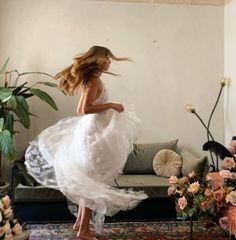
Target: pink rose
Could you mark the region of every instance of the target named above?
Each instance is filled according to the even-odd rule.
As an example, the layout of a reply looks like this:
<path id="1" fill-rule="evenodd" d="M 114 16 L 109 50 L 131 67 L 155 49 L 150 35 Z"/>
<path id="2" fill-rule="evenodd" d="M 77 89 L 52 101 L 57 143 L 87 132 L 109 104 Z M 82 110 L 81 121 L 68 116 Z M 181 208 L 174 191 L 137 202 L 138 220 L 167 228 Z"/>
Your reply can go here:
<path id="1" fill-rule="evenodd" d="M 213 189 L 217 189 L 223 186 L 224 182 L 224 179 L 221 177 L 219 172 L 211 172 L 206 175 L 206 180 L 211 181 L 212 187 Z"/>
<path id="2" fill-rule="evenodd" d="M 234 206 L 229 206 L 227 214 L 229 226 L 228 229 L 231 234 L 235 236 L 236 236 L 236 220 L 235 222 L 236 216 L 236 207 Z"/>
<path id="3" fill-rule="evenodd" d="M 198 181 L 196 182 L 195 182 L 191 184 L 190 185 L 188 189 L 188 192 L 195 193 L 197 193 L 199 189 L 200 185 Z"/>
<path id="4" fill-rule="evenodd" d="M 170 186 L 167 191 L 169 196 L 170 195 L 171 195 L 175 193 L 176 187 L 172 186 Z"/>
<path id="5" fill-rule="evenodd" d="M 223 179 L 227 178 L 231 178 L 232 176 L 231 172 L 228 170 L 222 170 L 218 172 L 220 173 L 220 175 Z"/>
<path id="6" fill-rule="evenodd" d="M 13 236 L 12 233 L 6 233 L 4 240 L 13 240 Z"/>
<path id="7" fill-rule="evenodd" d="M 178 181 L 182 184 L 189 182 L 188 181 L 188 177 L 184 176 L 185 177 L 183 177 Z"/>
<path id="8" fill-rule="evenodd" d="M 209 202 L 207 201 L 205 201 L 201 203 L 201 208 L 204 210 L 206 210 L 210 208 Z"/>
<path id="9" fill-rule="evenodd" d="M 225 216 L 221 218 L 220 217 L 219 222 L 220 226 L 224 229 L 228 229 L 229 226 L 228 217 Z"/>
<path id="10" fill-rule="evenodd" d="M 176 176 L 172 175 L 169 179 L 169 183 L 172 184 L 176 184 L 178 180 L 178 178 Z"/>
<path id="11" fill-rule="evenodd" d="M 191 178 L 195 176 L 196 175 L 194 171 L 191 172 L 187 175 Z"/>
<path id="12" fill-rule="evenodd" d="M 212 195 L 212 191 L 208 188 L 204 191 L 204 195 L 208 197 Z"/>
<path id="13" fill-rule="evenodd" d="M 231 154 L 235 154 L 236 152 L 236 148 L 232 146 L 229 146 L 228 149 Z"/>
<path id="14" fill-rule="evenodd" d="M 10 205 L 10 199 L 8 195 L 7 195 L 1 199 L 2 202 L 5 208 L 8 208 Z"/>
<path id="15" fill-rule="evenodd" d="M 178 202 L 179 207 L 182 211 L 187 205 L 187 201 L 185 197 L 184 196 L 180 198 L 179 197 Z"/>
<path id="16" fill-rule="evenodd" d="M 235 148 L 236 148 L 236 140 L 232 140 L 230 143 L 230 147 L 231 146 Z"/>
<path id="17" fill-rule="evenodd" d="M 236 179 L 236 172 L 231 172 L 231 177 L 232 179 Z"/>
<path id="18" fill-rule="evenodd" d="M 226 202 L 230 202 L 233 206 L 236 206 L 236 191 L 233 191 L 229 193 L 226 197 Z"/>
<path id="19" fill-rule="evenodd" d="M 215 200 L 217 201 L 221 201 L 223 197 L 223 192 L 220 188 L 219 190 L 215 191 L 213 194 Z"/>
<path id="20" fill-rule="evenodd" d="M 11 230 L 9 222 L 6 222 L 4 226 L 3 225 L 3 230 L 5 234 L 10 234 L 11 232 Z"/>
<path id="21" fill-rule="evenodd" d="M 236 165 L 234 159 L 235 158 L 225 157 L 222 163 L 222 168 L 225 169 L 229 169 L 230 170 L 236 167 Z"/>
<path id="22" fill-rule="evenodd" d="M 13 215 L 13 211 L 10 206 L 9 208 L 5 209 L 3 213 L 4 217 L 5 218 L 9 218 Z"/>
<path id="23" fill-rule="evenodd" d="M 16 235 L 21 235 L 22 233 L 22 228 L 20 224 L 18 223 L 12 228 L 12 232 Z"/>
<path id="24" fill-rule="evenodd" d="M 2 237 L 3 236 L 5 232 L 3 227 L 0 227 L 0 237 Z"/>

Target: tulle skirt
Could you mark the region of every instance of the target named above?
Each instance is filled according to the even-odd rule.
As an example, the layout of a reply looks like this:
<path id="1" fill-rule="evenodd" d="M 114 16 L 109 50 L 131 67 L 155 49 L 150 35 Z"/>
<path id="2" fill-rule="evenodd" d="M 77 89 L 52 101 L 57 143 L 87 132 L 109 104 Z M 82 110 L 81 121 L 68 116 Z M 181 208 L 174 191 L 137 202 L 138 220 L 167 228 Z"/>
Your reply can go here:
<path id="1" fill-rule="evenodd" d="M 140 126 L 140 122 L 135 113 L 132 105 L 124 105 L 125 110 L 121 114 L 111 109 L 105 112 L 93 114 L 88 114 L 81 117 L 69 117 L 44 130 L 35 140 L 30 143 L 25 155 L 25 163 L 28 171 L 40 184 L 60 190 L 69 200 L 82 207 L 87 207 L 94 211 L 93 221 L 96 232 L 102 232 L 102 223 L 105 215 L 111 216 L 121 210 L 133 209 L 139 202 L 148 196 L 142 192 L 138 192 L 130 190 L 120 189 L 111 186 L 118 174 L 121 174 L 129 153 L 132 151 L 133 143 L 136 138 Z"/>

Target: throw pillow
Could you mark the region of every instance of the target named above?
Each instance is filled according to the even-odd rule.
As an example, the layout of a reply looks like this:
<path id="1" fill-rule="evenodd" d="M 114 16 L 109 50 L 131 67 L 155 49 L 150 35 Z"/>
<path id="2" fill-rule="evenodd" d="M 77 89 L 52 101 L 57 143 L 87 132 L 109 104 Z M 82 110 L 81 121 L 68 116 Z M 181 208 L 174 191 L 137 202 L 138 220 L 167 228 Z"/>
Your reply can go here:
<path id="1" fill-rule="evenodd" d="M 134 144 L 134 148 L 132 152 L 129 155 L 123 171 L 124 174 L 155 174 L 153 167 L 153 159 L 157 152 L 158 152 L 163 149 L 169 149 L 175 151 L 177 145 L 178 139 L 166 142 L 153 143 L 145 144 Z"/>
<path id="2" fill-rule="evenodd" d="M 179 154 L 182 156 L 183 160 L 182 169 L 181 171 L 183 176 L 185 176 L 192 172 L 193 170 L 195 173 L 195 174 L 201 177 L 205 174 L 205 172 L 207 165 L 207 157 L 197 157 L 186 149 L 182 149 L 181 153 Z"/>
<path id="3" fill-rule="evenodd" d="M 156 154 L 153 160 L 153 168 L 155 172 L 158 176 L 169 177 L 173 175 L 178 177 L 181 173 L 182 161 L 182 157 L 174 151 L 166 149 L 163 149 Z"/>

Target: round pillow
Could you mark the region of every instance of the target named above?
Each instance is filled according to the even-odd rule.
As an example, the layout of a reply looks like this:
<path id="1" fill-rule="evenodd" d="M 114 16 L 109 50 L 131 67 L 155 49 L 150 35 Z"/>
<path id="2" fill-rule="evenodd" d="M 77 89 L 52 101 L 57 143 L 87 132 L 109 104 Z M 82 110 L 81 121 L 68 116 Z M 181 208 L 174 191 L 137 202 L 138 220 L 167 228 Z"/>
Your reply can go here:
<path id="1" fill-rule="evenodd" d="M 168 149 L 162 149 L 164 150 L 160 150 L 155 156 L 153 160 L 153 168 L 156 174 L 159 176 L 169 177 L 173 175 L 178 177 L 179 176 L 181 172 L 182 162 L 182 158 L 180 155 L 173 151 Z"/>

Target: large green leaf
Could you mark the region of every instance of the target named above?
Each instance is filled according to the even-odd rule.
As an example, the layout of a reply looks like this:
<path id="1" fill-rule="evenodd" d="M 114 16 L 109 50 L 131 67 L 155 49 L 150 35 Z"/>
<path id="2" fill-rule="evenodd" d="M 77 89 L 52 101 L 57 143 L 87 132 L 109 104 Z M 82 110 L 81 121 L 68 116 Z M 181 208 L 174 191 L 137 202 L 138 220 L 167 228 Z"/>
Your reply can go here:
<path id="1" fill-rule="evenodd" d="M 2 132 L 4 123 L 4 118 L 0 118 L 0 132 Z"/>
<path id="2" fill-rule="evenodd" d="M 30 126 L 29 110 L 29 106 L 27 102 L 26 101 L 23 96 L 16 96 L 17 104 L 17 109 L 15 111 L 16 114 L 19 118 L 20 122 L 24 127 L 28 129 Z"/>
<path id="3" fill-rule="evenodd" d="M 58 110 L 58 109 L 53 99 L 45 92 L 39 89 L 33 88 L 32 89 L 31 87 L 30 92 L 33 94 L 38 97 L 43 101 L 50 105 L 53 109 Z"/>
<path id="4" fill-rule="evenodd" d="M 8 112 L 7 116 L 6 114 L 5 126 L 5 128 L 7 131 L 8 129 L 11 134 L 12 137 L 13 133 L 13 129 L 14 121 L 14 116 L 11 112 Z"/>
<path id="5" fill-rule="evenodd" d="M 17 109 L 17 101 L 15 96 L 13 94 L 9 100 L 8 99 L 7 106 L 9 108 L 15 110 Z"/>
<path id="6" fill-rule="evenodd" d="M 9 100 L 12 96 L 12 91 L 10 89 L 6 88 L 2 88 L 1 90 L 0 88 L 0 100 L 1 102 L 5 102 Z"/>
<path id="7" fill-rule="evenodd" d="M 13 142 L 11 135 L 11 133 L 7 130 L 3 130 L 5 131 L 0 132 L 0 149 L 2 153 L 7 159 L 12 160 L 14 159 L 15 154 L 15 150 Z"/>
<path id="8" fill-rule="evenodd" d="M 23 108 L 28 111 L 29 110 L 29 106 L 27 102 L 23 96 L 17 96 L 19 95 L 15 96 L 17 103 L 18 107 L 17 105 L 17 108 Z"/>
<path id="9" fill-rule="evenodd" d="M 5 62 L 0 71 L 0 80 L 1 80 L 4 73 L 5 73 L 8 62 L 10 58 L 9 56 L 8 58 Z"/>

